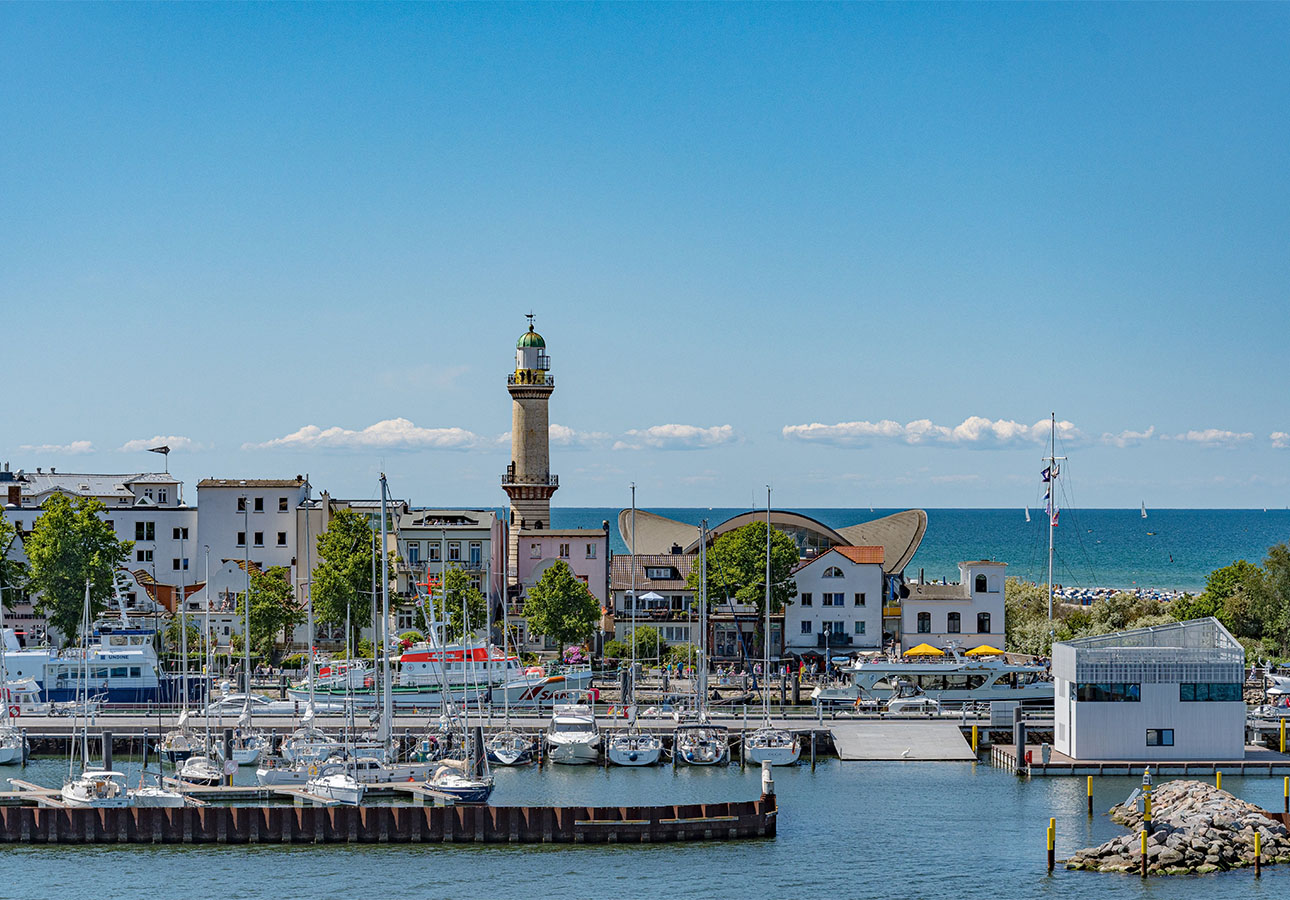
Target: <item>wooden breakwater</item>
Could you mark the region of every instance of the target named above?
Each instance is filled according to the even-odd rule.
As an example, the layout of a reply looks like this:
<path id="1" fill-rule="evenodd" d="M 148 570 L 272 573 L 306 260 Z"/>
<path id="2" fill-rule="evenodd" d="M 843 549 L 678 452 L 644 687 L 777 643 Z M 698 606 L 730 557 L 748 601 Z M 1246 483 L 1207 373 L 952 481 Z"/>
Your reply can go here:
<path id="1" fill-rule="evenodd" d="M 344 807 L 282 806 L 88 809 L 15 807 L 0 808 L 0 842 L 36 844 L 359 843 L 643 843 L 773 837 L 776 832 L 777 804 L 773 791 L 751 801 L 642 807 L 592 807 L 386 806 Z"/>

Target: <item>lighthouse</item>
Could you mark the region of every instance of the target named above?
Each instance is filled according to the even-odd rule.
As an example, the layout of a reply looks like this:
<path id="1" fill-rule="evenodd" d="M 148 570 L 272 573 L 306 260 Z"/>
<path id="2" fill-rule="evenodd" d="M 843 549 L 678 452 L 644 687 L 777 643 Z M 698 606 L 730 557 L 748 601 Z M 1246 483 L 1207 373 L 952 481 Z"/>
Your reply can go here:
<path id="1" fill-rule="evenodd" d="M 502 479 L 502 486 L 510 500 L 509 525 L 508 572 L 517 572 L 519 538 L 522 531 L 550 528 L 550 498 L 558 488 L 558 477 L 550 473 L 549 456 L 549 423 L 548 404 L 554 385 L 544 339 L 533 327 L 533 314 L 528 314 L 529 327 L 517 340 L 515 370 L 508 376 L 507 387 L 513 401 L 512 420 L 512 458 Z"/>

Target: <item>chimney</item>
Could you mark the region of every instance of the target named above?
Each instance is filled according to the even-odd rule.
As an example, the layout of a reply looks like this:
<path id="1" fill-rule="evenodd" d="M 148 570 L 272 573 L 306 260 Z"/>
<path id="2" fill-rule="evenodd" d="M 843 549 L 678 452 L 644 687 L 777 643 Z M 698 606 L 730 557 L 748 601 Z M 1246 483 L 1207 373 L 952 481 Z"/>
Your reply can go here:
<path id="1" fill-rule="evenodd" d="M 14 507 L 21 507 L 21 489 L 20 485 L 14 484 L 10 484 L 7 493 L 7 505 Z"/>

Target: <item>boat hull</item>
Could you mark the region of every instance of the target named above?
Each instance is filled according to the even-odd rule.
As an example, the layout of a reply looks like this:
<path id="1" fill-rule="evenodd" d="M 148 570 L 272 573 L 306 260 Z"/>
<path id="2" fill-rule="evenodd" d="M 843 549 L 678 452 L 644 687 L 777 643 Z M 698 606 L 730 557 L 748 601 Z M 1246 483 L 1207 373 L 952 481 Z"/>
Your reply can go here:
<path id="1" fill-rule="evenodd" d="M 558 741 L 549 739 L 549 755 L 551 763 L 566 765 L 593 765 L 599 761 L 598 737 L 593 737 L 584 741 Z"/>

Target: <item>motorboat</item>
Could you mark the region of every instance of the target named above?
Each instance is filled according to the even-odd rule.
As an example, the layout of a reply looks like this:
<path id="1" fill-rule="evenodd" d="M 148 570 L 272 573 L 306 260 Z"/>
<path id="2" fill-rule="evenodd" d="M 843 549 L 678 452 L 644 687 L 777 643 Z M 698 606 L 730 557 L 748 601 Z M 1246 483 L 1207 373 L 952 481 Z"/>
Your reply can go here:
<path id="1" fill-rule="evenodd" d="M 131 805 L 130 795 L 124 784 L 125 774 L 117 771 L 85 768 L 80 775 L 67 781 L 60 790 L 60 800 L 65 805 L 78 808 L 125 808 Z"/>
<path id="2" fill-rule="evenodd" d="M 746 736 L 746 751 L 749 758 L 759 764 L 767 761 L 773 766 L 782 766 L 793 765 L 799 760 L 801 753 L 801 742 L 799 736 L 786 730 L 772 727 L 762 727 Z"/>
<path id="3" fill-rule="evenodd" d="M 365 785 L 343 769 L 321 773 L 306 782 L 305 791 L 329 805 L 340 805 L 357 806 L 361 804 L 365 791 Z"/>
<path id="4" fill-rule="evenodd" d="M 886 703 L 884 707 L 885 712 L 898 715 L 903 714 L 929 715 L 939 713 L 943 710 L 940 701 L 928 695 L 917 685 L 898 680 L 895 685 L 895 694 Z"/>
<path id="5" fill-rule="evenodd" d="M 505 766 L 520 766 L 532 763 L 536 756 L 536 741 L 534 737 L 510 730 L 504 730 L 490 737 L 485 743 L 485 750 L 490 763 Z"/>
<path id="6" fill-rule="evenodd" d="M 574 765 L 594 764 L 598 761 L 600 736 L 592 708 L 586 701 L 584 697 L 565 697 L 563 702 L 557 701 L 546 733 L 546 737 L 551 763 Z"/>
<path id="7" fill-rule="evenodd" d="M 955 649 L 951 656 L 940 661 L 896 662 L 880 658 L 867 662 L 858 661 L 842 670 L 846 678 L 839 683 L 818 686 L 811 694 L 812 703 L 823 706 L 840 705 L 852 706 L 862 698 L 873 697 L 881 701 L 895 697 L 897 681 L 912 684 L 945 706 L 985 703 L 996 700 L 1019 701 L 1027 705 L 1052 705 L 1055 690 L 1044 666 L 1008 663 L 997 659 L 978 659 L 961 656 Z"/>
<path id="8" fill-rule="evenodd" d="M 437 792 L 449 795 L 458 803 L 470 803 L 479 804 L 486 803 L 494 787 L 493 778 L 489 775 L 478 776 L 469 772 L 469 763 L 457 760 L 442 760 L 437 766 L 434 772 L 426 783 L 427 787 Z"/>
<path id="9" fill-rule="evenodd" d="M 223 780 L 223 771 L 221 766 L 209 757 L 204 755 L 191 755 L 180 764 L 176 771 L 176 777 L 181 781 L 191 784 L 207 786 L 218 786 Z"/>
<path id="10" fill-rule="evenodd" d="M 0 765 L 19 765 L 23 763 L 27 754 L 28 745 L 26 737 L 18 727 L 11 724 L 0 725 Z"/>
<path id="11" fill-rule="evenodd" d="M 606 751 L 609 761 L 616 765 L 628 767 L 648 766 L 656 764 L 662 756 L 663 744 L 662 737 L 635 729 L 631 729 L 610 734 L 606 742 Z"/>
<path id="12" fill-rule="evenodd" d="M 681 761 L 689 765 L 702 766 L 713 766 L 727 763 L 729 759 L 728 729 L 703 722 L 680 725 L 676 730 L 675 751 Z"/>

